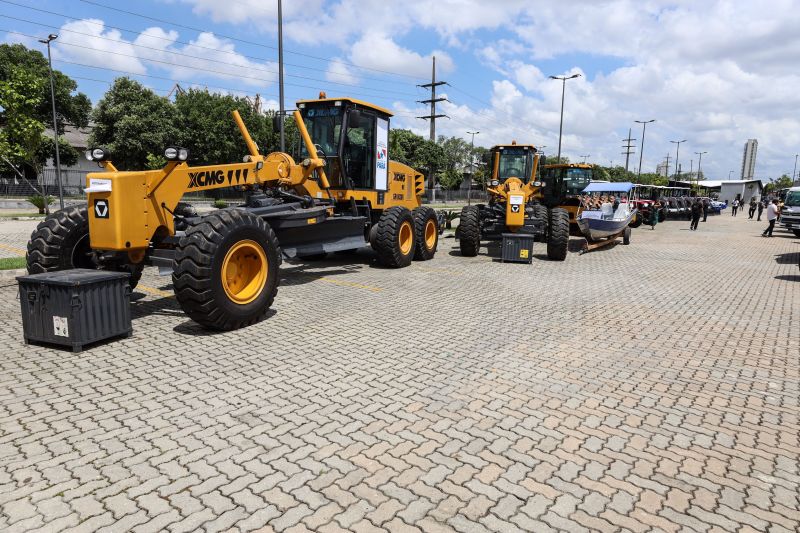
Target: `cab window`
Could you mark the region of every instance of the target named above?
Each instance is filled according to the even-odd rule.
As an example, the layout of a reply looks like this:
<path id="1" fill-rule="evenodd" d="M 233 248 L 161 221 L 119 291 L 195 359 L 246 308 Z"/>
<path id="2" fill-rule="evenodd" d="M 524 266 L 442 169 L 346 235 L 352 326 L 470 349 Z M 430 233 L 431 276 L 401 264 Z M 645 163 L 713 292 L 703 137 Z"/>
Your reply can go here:
<path id="1" fill-rule="evenodd" d="M 376 119 L 375 115 L 361 110 L 351 110 L 348 115 L 345 136 L 343 140 L 343 150 L 342 159 L 345 173 L 352 183 L 352 188 L 363 189 L 370 189 L 374 188 Z"/>
<path id="2" fill-rule="evenodd" d="M 506 148 L 498 152 L 500 158 L 498 168 L 498 180 L 502 181 L 509 178 L 514 177 L 518 178 L 524 182 L 529 180 L 532 167 L 532 151 L 521 148 Z"/>

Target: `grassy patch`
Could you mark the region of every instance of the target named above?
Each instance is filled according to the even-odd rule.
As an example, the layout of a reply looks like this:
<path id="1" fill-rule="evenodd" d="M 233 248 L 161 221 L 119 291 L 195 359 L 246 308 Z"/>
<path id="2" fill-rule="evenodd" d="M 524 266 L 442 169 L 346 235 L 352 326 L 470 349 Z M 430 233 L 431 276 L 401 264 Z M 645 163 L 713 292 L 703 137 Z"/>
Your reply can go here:
<path id="1" fill-rule="evenodd" d="M 12 258 L 0 258 L 0 270 L 20 269 L 26 267 L 26 259 L 23 257 L 14 257 Z"/>

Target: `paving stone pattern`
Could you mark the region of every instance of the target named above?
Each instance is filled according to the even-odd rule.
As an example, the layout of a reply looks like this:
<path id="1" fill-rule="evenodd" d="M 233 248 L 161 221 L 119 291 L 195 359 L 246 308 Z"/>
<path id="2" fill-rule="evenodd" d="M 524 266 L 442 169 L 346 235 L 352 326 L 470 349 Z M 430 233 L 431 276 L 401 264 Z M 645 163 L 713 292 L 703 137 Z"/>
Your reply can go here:
<path id="1" fill-rule="evenodd" d="M 80 354 L 22 344 L 17 293 L 10 281 L 0 288 L 0 531 L 365 531 L 527 531 L 664 531 L 793 532 L 800 521 L 799 466 L 800 240 L 780 230 L 773 239 L 760 239 L 761 224 L 719 215 L 690 233 L 687 222 L 672 221 L 634 231 L 631 246 L 618 246 L 554 263 L 542 259 L 539 243 L 533 265 L 503 264 L 486 255 L 462 259 L 453 240 L 445 239 L 435 260 L 394 271 L 372 265 L 369 253 L 310 264 L 285 264 L 274 310 L 264 322 L 237 332 L 214 334 L 199 329 L 178 309 L 167 279 L 148 269 L 134 297 L 134 337 L 94 347 Z M 20 230 L 0 221 L 0 242 L 22 249 L 35 222 Z"/>

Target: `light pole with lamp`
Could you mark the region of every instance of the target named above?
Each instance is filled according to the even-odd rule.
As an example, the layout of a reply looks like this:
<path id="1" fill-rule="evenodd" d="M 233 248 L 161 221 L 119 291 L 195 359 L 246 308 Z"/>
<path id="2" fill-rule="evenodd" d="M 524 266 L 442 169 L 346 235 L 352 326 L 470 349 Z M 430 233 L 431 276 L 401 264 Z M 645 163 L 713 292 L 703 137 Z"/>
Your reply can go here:
<path id="1" fill-rule="evenodd" d="M 698 169 L 696 177 L 696 182 L 699 182 L 699 179 L 701 171 L 702 155 L 708 153 L 707 151 L 703 151 L 701 152 L 695 152 L 696 155 L 699 155 Z"/>
<path id="2" fill-rule="evenodd" d="M 640 153 L 640 160 L 637 177 L 637 180 L 641 181 L 640 180 L 642 164 L 643 152 L 645 132 L 646 130 L 646 125 L 649 123 L 655 122 L 655 118 L 647 121 L 642 121 L 636 120 L 635 122 L 643 125 L 643 130 L 641 142 Z"/>
<path id="3" fill-rule="evenodd" d="M 800 154 L 796 154 L 795 157 L 794 170 L 793 168 L 792 179 L 793 185 L 794 185 L 796 173 L 798 157 Z"/>
<path id="4" fill-rule="evenodd" d="M 733 172 L 733 170 L 730 170 L 729 173 L 728 180 L 731 180 L 731 176 Z"/>
<path id="5" fill-rule="evenodd" d="M 679 153 L 679 147 L 681 143 L 686 142 L 686 139 L 678 141 L 670 141 L 671 143 L 676 144 L 676 155 L 675 164 L 676 174 L 675 172 L 676 177 L 676 181 L 680 179 Z"/>
<path id="6" fill-rule="evenodd" d="M 565 88 L 566 80 L 576 78 L 582 75 L 580 73 L 576 73 L 571 76 L 550 76 L 549 75 L 550 79 L 561 80 L 562 82 L 562 93 L 561 112 L 560 121 L 559 138 L 557 158 L 557 163 L 560 163 L 561 147 L 562 142 L 563 124 L 564 105 L 565 95 Z"/>
<path id="7" fill-rule="evenodd" d="M 47 39 L 42 39 L 38 42 L 47 45 L 52 106 L 54 137 L 56 173 L 58 188 L 60 208 L 64 210 L 64 203 L 62 182 L 61 175 L 59 146 L 58 141 L 57 116 L 56 111 L 53 74 L 50 42 L 58 38 L 58 34 L 50 34 Z M 45 210 L 49 215 L 49 209 L 47 200 L 47 196 L 45 192 L 45 184 L 43 179 L 42 185 L 43 191 L 43 201 L 45 205 Z"/>
<path id="8" fill-rule="evenodd" d="M 470 181 L 468 191 L 468 205 L 471 205 L 471 193 L 472 185 L 474 177 L 475 170 L 474 153 L 474 135 L 481 133 L 478 131 L 466 131 L 467 134 L 471 135 L 471 143 L 470 158 L 471 168 Z"/>

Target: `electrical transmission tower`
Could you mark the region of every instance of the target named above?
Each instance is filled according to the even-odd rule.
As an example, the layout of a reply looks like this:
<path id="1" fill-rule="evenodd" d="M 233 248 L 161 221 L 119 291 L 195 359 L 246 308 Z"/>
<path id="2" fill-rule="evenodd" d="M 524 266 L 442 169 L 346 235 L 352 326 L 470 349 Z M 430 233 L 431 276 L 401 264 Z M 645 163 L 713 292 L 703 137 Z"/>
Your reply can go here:
<path id="1" fill-rule="evenodd" d="M 418 101 L 419 103 L 430 104 L 430 115 L 418 117 L 417 118 L 430 121 L 430 133 L 429 137 L 432 142 L 436 142 L 436 131 L 435 126 L 437 118 L 450 118 L 443 114 L 436 114 L 436 103 L 448 100 L 444 97 L 436 98 L 436 86 L 444 85 L 448 82 L 436 80 L 436 65 L 435 56 L 432 57 L 432 72 L 431 83 L 418 85 L 420 87 L 430 89 L 431 93 L 430 99 Z M 432 200 L 435 200 L 435 187 L 436 183 L 435 174 L 435 169 L 429 169 L 430 177 L 430 188 L 432 192 Z"/>
<path id="2" fill-rule="evenodd" d="M 625 155 L 625 169 L 628 173 L 629 161 L 629 156 L 635 153 L 635 146 L 631 142 L 637 140 L 631 137 L 631 128 L 629 128 L 629 134 L 627 138 L 622 140 L 626 143 L 622 146 L 624 150 L 621 155 Z"/>

